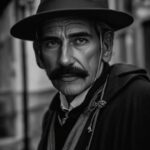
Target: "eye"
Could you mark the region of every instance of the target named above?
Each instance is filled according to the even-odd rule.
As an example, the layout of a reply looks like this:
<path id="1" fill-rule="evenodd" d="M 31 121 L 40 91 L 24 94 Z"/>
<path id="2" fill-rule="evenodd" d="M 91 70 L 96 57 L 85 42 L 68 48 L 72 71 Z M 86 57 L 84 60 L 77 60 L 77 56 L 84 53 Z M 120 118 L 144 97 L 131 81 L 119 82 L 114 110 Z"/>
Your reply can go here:
<path id="1" fill-rule="evenodd" d="M 48 40 L 50 41 L 45 41 L 44 44 L 45 47 L 48 48 L 54 48 L 58 46 L 59 45 L 57 41 L 53 40 Z"/>
<path id="2" fill-rule="evenodd" d="M 60 42 L 56 39 L 48 39 L 50 40 L 46 40 L 42 42 L 42 47 L 45 49 L 56 49 L 60 46 Z"/>
<path id="3" fill-rule="evenodd" d="M 83 45 L 87 43 L 88 41 L 88 39 L 80 37 L 75 39 L 74 40 L 74 44 L 77 45 Z"/>

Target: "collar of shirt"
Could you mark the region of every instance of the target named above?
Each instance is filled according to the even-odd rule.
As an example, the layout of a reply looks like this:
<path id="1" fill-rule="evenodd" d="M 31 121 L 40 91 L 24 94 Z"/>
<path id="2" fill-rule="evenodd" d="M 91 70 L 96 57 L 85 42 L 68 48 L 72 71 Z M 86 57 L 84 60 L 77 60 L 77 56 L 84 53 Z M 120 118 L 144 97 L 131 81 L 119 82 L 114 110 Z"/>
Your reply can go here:
<path id="1" fill-rule="evenodd" d="M 88 92 L 90 88 L 88 88 L 88 89 L 79 95 L 75 97 L 73 101 L 69 104 L 67 101 L 65 96 L 60 92 L 60 98 L 61 108 L 62 110 L 66 110 L 70 111 L 83 103 Z"/>

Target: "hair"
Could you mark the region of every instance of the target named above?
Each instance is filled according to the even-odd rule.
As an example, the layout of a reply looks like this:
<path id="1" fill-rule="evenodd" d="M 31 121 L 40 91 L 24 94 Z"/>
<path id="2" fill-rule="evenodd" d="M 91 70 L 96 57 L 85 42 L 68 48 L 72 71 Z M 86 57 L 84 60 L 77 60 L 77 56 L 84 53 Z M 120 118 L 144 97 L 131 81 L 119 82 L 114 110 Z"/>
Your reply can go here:
<path id="1" fill-rule="evenodd" d="M 105 33 L 109 32 L 111 35 L 112 39 L 114 39 L 114 30 L 107 24 L 103 22 L 97 21 L 96 19 L 95 23 L 94 27 L 95 26 L 96 33 L 97 33 L 99 37 L 100 31 L 103 39 L 105 34 Z"/>

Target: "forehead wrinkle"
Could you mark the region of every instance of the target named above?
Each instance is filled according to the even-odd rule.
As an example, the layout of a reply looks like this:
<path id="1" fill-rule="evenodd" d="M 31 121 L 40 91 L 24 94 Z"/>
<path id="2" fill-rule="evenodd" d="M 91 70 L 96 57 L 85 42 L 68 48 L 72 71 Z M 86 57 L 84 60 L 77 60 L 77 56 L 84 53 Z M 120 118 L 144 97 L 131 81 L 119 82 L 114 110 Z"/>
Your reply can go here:
<path id="1" fill-rule="evenodd" d="M 81 28 L 81 26 L 83 26 L 82 30 L 85 29 L 83 30 L 87 31 L 87 28 L 91 30 L 91 23 L 87 20 L 71 19 L 66 19 L 62 18 L 60 19 L 50 20 L 45 22 L 44 26 L 43 30 L 44 28 L 44 32 L 45 30 L 47 34 L 48 33 L 54 35 L 52 34 L 56 35 L 58 34 L 60 36 L 68 36 L 68 34 L 72 32 L 73 34 L 73 30 L 75 33 L 77 28 L 78 29 L 80 30 Z"/>

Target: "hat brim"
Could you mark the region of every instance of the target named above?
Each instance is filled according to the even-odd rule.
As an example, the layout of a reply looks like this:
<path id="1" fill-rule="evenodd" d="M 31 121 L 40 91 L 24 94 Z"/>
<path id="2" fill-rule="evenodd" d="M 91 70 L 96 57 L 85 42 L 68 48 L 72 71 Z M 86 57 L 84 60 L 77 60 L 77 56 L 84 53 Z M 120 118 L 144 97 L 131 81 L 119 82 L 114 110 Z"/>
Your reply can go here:
<path id="1" fill-rule="evenodd" d="M 12 35 L 17 38 L 25 40 L 34 41 L 35 37 L 36 28 L 39 24 L 45 20 L 46 20 L 58 17 L 68 16 L 73 15 L 80 16 L 84 15 L 83 16 L 93 17 L 101 21 L 101 22 L 105 22 L 107 24 L 115 31 L 126 27 L 133 23 L 133 17 L 130 15 L 126 13 L 119 11 L 108 9 L 81 9 L 75 10 L 71 9 L 69 10 L 59 10 L 44 12 L 33 15 L 22 20 L 15 24 L 11 29 L 11 35 Z"/>

